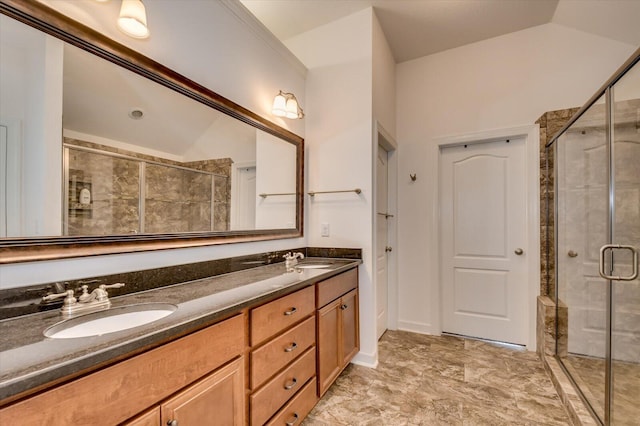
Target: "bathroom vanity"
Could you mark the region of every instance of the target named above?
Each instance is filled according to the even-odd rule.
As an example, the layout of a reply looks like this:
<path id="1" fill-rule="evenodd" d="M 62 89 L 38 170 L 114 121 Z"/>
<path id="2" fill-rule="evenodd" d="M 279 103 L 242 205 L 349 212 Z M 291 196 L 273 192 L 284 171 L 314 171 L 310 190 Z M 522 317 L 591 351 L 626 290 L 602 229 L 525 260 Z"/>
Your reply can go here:
<path id="1" fill-rule="evenodd" d="M 142 303 L 173 303 L 177 310 L 167 317 L 138 327 L 97 336 L 62 339 L 44 338 L 43 330 L 60 320 L 59 312 L 39 313 L 0 322 L 0 333 L 13 336 L 2 344 L 0 355 L 0 424 L 96 424 L 167 425 L 190 424 L 256 425 L 269 424 L 291 425 L 300 423 L 358 350 L 358 260 L 338 259 L 311 259 L 300 267 L 286 268 L 282 262 L 168 287 L 113 298 L 113 308 Z"/>

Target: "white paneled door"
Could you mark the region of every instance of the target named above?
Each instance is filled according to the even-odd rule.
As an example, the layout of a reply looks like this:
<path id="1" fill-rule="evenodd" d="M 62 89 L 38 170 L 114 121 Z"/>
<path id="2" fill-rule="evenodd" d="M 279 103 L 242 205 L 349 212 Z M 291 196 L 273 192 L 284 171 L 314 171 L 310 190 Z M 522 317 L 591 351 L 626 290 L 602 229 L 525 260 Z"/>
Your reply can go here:
<path id="1" fill-rule="evenodd" d="M 527 344 L 527 265 L 525 161 L 525 138 L 462 145 L 442 148 L 440 160 L 441 180 L 441 233 L 442 327 L 444 332 L 519 344 Z"/>
<path id="2" fill-rule="evenodd" d="M 0 125 L 0 238 L 7 236 L 7 182 L 8 158 L 7 126 Z"/>
<path id="3" fill-rule="evenodd" d="M 387 329 L 388 319 L 388 249 L 388 215 L 388 153 L 380 144 L 378 148 L 376 172 L 376 208 L 377 212 L 376 223 L 376 279 L 377 333 L 379 339 Z"/>

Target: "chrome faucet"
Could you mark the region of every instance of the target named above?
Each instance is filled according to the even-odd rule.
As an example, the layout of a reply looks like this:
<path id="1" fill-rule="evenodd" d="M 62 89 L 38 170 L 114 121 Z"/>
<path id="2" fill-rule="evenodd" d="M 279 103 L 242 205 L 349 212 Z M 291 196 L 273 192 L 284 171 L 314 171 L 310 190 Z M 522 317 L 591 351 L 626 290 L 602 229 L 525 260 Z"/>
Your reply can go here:
<path id="1" fill-rule="evenodd" d="M 285 266 L 287 269 L 291 268 L 297 264 L 299 259 L 301 260 L 305 258 L 304 257 L 303 253 L 299 252 L 293 253 L 292 255 L 292 252 L 287 252 L 283 257 L 285 260 Z"/>
<path id="2" fill-rule="evenodd" d="M 126 285 L 123 283 L 118 283 L 110 285 L 101 284 L 90 293 L 88 291 L 88 285 L 81 285 L 82 293 L 77 299 L 74 290 L 68 290 L 64 292 L 55 294 L 50 294 L 41 298 L 44 302 L 64 297 L 63 304 L 61 311 L 62 315 L 65 319 L 84 314 L 107 309 L 111 306 L 111 302 L 108 297 L 107 289 L 112 288 L 120 288 Z"/>

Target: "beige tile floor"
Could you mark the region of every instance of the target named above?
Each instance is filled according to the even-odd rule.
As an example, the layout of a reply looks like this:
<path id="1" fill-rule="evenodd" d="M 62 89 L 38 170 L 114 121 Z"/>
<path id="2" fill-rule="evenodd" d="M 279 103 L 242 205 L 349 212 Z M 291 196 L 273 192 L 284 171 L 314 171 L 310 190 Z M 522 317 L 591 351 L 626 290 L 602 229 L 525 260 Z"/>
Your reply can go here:
<path id="1" fill-rule="evenodd" d="M 386 426 L 419 425 L 563 425 L 570 424 L 566 413 L 551 383 L 535 353 L 474 340 L 448 336 L 438 337 L 389 330 L 379 342 L 379 366 L 375 370 L 350 364 L 302 424 L 306 426 L 333 425 L 382 425 Z"/>

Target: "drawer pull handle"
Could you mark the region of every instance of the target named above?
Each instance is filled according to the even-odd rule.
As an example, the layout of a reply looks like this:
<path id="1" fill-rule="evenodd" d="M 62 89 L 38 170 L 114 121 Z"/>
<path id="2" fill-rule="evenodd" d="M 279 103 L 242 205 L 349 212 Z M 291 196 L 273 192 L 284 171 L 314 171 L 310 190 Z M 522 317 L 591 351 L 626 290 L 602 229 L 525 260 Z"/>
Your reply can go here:
<path id="1" fill-rule="evenodd" d="M 297 379 L 294 377 L 291 382 L 290 384 L 285 384 L 284 387 L 285 390 L 289 390 L 296 386 L 297 382 Z"/>
<path id="2" fill-rule="evenodd" d="M 292 344 L 284 349 L 285 352 L 291 352 L 295 350 L 298 346 L 296 342 L 293 342 Z"/>
<path id="3" fill-rule="evenodd" d="M 167 426 L 178 426 L 178 420 L 174 420 L 176 419 L 172 420 L 168 420 L 167 422 Z"/>
<path id="4" fill-rule="evenodd" d="M 297 422 L 299 418 L 299 415 L 296 413 L 293 414 L 293 419 L 289 421 L 285 422 L 286 426 L 294 426 Z"/>
<path id="5" fill-rule="evenodd" d="M 289 316 L 297 312 L 297 308 L 295 307 L 293 307 L 289 310 L 284 312 L 285 317 L 286 316 Z"/>
<path id="6" fill-rule="evenodd" d="M 341 310 L 346 310 L 348 307 L 348 305 L 346 304 L 342 304 L 340 307 Z"/>

